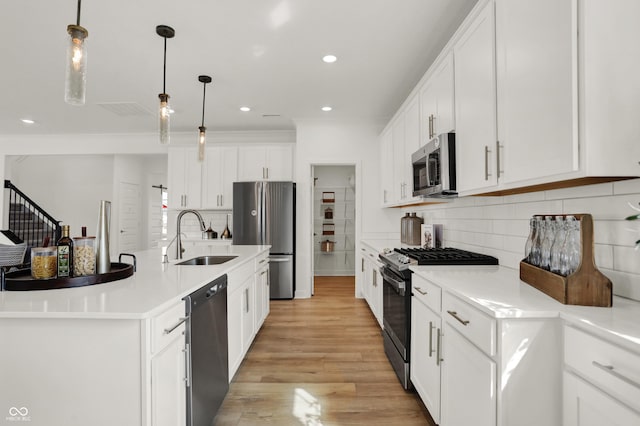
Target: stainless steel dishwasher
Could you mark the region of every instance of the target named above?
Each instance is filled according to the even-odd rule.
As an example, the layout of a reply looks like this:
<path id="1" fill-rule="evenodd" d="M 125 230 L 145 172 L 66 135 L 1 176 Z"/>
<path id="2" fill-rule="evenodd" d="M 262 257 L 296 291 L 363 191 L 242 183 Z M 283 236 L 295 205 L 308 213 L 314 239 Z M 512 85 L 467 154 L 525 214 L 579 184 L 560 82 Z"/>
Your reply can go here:
<path id="1" fill-rule="evenodd" d="M 187 386 L 187 426 L 211 426 L 214 418 L 227 393 L 229 387 L 228 366 L 227 301 L 227 276 L 224 275 L 186 297 L 186 312 L 188 319 L 186 338 L 189 360 Z"/>

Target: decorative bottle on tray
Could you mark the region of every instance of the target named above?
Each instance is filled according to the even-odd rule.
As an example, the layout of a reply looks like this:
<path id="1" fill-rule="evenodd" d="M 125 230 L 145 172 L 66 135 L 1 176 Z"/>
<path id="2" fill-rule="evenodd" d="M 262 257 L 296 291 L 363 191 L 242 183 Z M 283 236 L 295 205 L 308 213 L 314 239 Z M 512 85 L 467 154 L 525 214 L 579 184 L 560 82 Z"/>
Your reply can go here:
<path id="1" fill-rule="evenodd" d="M 59 278 L 64 277 L 69 277 L 73 276 L 73 242 L 69 235 L 69 225 L 62 225 L 62 237 L 57 242 L 57 275 Z"/>

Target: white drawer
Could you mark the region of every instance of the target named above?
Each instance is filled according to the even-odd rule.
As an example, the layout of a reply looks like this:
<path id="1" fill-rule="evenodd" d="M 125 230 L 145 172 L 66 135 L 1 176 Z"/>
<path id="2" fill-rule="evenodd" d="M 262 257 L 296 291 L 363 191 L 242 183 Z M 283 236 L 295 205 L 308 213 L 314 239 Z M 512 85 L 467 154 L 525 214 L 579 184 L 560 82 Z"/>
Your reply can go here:
<path id="1" fill-rule="evenodd" d="M 564 356 L 565 364 L 573 369 L 582 376 L 604 391 L 628 403 L 636 410 L 640 409 L 640 354 L 634 353 L 580 330 L 570 326 L 564 326 Z"/>
<path id="2" fill-rule="evenodd" d="M 183 334 L 186 326 L 184 320 L 185 316 L 185 304 L 183 300 L 151 320 L 151 350 L 153 354 L 161 350 L 177 336 Z"/>
<path id="3" fill-rule="evenodd" d="M 416 299 L 421 301 L 439 315 L 441 311 L 441 288 L 425 279 L 413 273 L 412 280 L 412 294 Z"/>
<path id="4" fill-rule="evenodd" d="M 266 265 L 268 265 L 269 261 L 269 252 L 266 252 L 261 255 L 257 256 L 255 260 L 255 271 L 257 271 L 261 269 Z"/>
<path id="5" fill-rule="evenodd" d="M 442 296 L 442 318 L 483 351 L 490 356 L 494 356 L 496 349 L 496 320 L 486 315 L 469 304 L 446 292 Z"/>
<path id="6" fill-rule="evenodd" d="M 228 295 L 232 295 L 235 291 L 239 290 L 248 278 L 254 276 L 256 270 L 254 261 L 248 261 L 228 273 Z"/>

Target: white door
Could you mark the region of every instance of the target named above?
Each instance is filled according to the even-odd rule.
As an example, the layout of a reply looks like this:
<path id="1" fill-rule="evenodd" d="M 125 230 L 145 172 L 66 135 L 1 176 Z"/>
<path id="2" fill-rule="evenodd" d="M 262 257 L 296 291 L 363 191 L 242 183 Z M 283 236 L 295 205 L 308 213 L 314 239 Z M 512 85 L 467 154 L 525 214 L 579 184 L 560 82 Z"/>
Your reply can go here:
<path id="1" fill-rule="evenodd" d="M 121 181 L 119 185 L 118 228 L 109 230 L 113 236 L 114 231 L 118 233 L 118 253 L 131 253 L 139 249 L 140 206 L 140 194 L 139 185 Z"/>

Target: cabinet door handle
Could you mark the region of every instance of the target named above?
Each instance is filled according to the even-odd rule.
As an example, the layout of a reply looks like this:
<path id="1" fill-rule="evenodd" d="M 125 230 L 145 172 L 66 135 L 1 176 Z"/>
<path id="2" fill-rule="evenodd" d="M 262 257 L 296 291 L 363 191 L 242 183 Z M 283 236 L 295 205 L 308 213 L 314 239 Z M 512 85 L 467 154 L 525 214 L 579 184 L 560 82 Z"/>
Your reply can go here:
<path id="1" fill-rule="evenodd" d="M 220 196 L 220 206 L 224 206 L 224 196 L 222 193 Z"/>
<path id="2" fill-rule="evenodd" d="M 444 361 L 441 357 L 441 347 L 442 347 L 441 343 L 443 334 L 440 328 L 437 331 L 437 336 L 436 357 L 436 365 L 438 365 L 439 366 L 442 361 Z"/>
<path id="3" fill-rule="evenodd" d="M 488 146 L 485 145 L 485 154 L 484 152 L 485 158 L 485 180 L 487 181 L 491 175 L 489 172 L 489 164 L 488 166 L 489 159 L 489 155 L 491 152 L 491 151 Z"/>
<path id="4" fill-rule="evenodd" d="M 248 314 L 249 313 L 249 288 L 245 289 L 245 310 Z"/>
<path id="5" fill-rule="evenodd" d="M 454 318 L 465 326 L 467 326 L 470 322 L 469 320 L 465 320 L 458 316 L 457 312 L 448 310 L 447 313 L 454 317 Z"/>
<path id="6" fill-rule="evenodd" d="M 267 166 L 266 171 L 266 178 L 269 179 L 269 169 Z"/>
<path id="7" fill-rule="evenodd" d="M 427 295 L 428 294 L 425 290 L 424 292 L 420 287 L 414 287 L 415 290 L 419 292 L 419 293 L 423 295 Z"/>
<path id="8" fill-rule="evenodd" d="M 180 318 L 178 322 L 174 325 L 172 327 L 166 328 L 164 329 L 164 333 L 162 334 L 169 334 L 179 327 L 182 324 L 186 321 L 188 317 L 182 317 L 184 318 Z"/>
<path id="9" fill-rule="evenodd" d="M 387 190 L 385 190 L 387 189 L 383 190 L 383 202 L 386 203 L 387 201 Z"/>
<path id="10" fill-rule="evenodd" d="M 364 272 L 364 258 L 361 258 L 361 272 Z"/>
<path id="11" fill-rule="evenodd" d="M 184 377 L 185 385 L 186 387 L 190 387 L 191 379 L 191 368 L 190 361 L 191 363 L 190 345 L 189 343 L 185 343 L 185 349 L 183 349 L 183 351 L 185 355 L 185 379 Z"/>
<path id="12" fill-rule="evenodd" d="M 377 274 L 374 269 L 373 274 L 372 281 L 373 287 L 377 287 Z"/>
<path id="13" fill-rule="evenodd" d="M 637 382 L 625 376 L 614 369 L 614 366 L 610 365 L 605 365 L 600 363 L 596 361 L 592 361 L 592 365 L 608 373 L 630 385 L 640 389 L 640 383 Z"/>
<path id="14" fill-rule="evenodd" d="M 432 136 L 430 137 L 434 138 L 436 135 L 435 123 L 436 117 L 435 115 L 432 115 L 431 123 L 432 131 L 431 130 Z"/>
<path id="15" fill-rule="evenodd" d="M 429 357 L 432 357 L 433 353 L 434 352 L 432 343 L 433 333 L 433 329 L 435 328 L 432 321 L 430 321 L 429 324 Z"/>
<path id="16" fill-rule="evenodd" d="M 433 114 L 429 115 L 428 124 L 428 137 L 430 140 L 433 136 Z"/>

